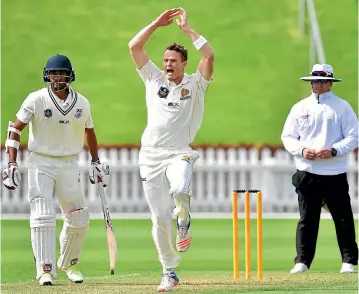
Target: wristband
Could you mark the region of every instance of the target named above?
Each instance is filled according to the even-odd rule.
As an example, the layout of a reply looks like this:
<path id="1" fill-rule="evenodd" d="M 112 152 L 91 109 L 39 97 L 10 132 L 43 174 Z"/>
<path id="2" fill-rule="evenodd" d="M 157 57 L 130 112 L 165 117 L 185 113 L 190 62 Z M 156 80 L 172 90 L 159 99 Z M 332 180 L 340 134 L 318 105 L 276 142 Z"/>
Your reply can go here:
<path id="1" fill-rule="evenodd" d="M 333 157 L 337 156 L 337 150 L 335 148 L 331 148 L 331 153 Z"/>
<path id="2" fill-rule="evenodd" d="M 100 160 L 98 159 L 94 159 L 96 160 L 91 160 L 91 164 L 100 164 Z"/>
<path id="3" fill-rule="evenodd" d="M 208 41 L 202 36 L 201 35 L 198 39 L 193 42 L 193 44 L 197 50 L 200 50 L 204 44 L 206 44 Z"/>

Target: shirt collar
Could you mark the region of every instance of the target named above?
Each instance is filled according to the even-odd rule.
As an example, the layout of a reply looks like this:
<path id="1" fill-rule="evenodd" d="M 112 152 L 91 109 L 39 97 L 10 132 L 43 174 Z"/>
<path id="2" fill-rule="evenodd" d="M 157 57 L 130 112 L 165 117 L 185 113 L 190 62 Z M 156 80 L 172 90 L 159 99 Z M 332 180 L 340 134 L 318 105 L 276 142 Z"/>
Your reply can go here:
<path id="1" fill-rule="evenodd" d="M 312 92 L 311 98 L 312 97 L 317 101 L 321 102 L 326 100 L 332 97 L 333 95 L 334 94 L 330 91 L 325 93 L 319 95 L 319 96 L 318 98 L 318 94 Z"/>
<path id="2" fill-rule="evenodd" d="M 166 82 L 169 87 L 178 87 L 183 86 L 183 85 L 188 83 L 190 79 L 190 75 L 186 74 L 184 74 L 182 81 L 178 84 L 176 85 L 175 83 L 168 80 L 166 76 Z"/>
<path id="3" fill-rule="evenodd" d="M 53 95 L 56 99 L 57 102 L 65 103 L 65 102 L 69 104 L 72 100 L 73 98 L 73 93 L 72 95 L 73 91 L 72 89 L 69 85 L 68 89 L 69 87 L 69 93 L 66 99 L 67 100 L 61 100 L 52 89 L 50 85 L 49 88 Z"/>

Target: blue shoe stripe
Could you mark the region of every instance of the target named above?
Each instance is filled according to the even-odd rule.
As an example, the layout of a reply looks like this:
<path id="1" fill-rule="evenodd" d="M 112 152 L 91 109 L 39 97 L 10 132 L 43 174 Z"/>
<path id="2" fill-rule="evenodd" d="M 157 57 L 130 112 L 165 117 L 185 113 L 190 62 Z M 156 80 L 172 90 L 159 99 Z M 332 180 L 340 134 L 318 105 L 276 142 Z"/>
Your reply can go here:
<path id="1" fill-rule="evenodd" d="M 173 272 L 174 273 L 169 274 L 171 275 L 169 276 L 177 282 L 179 282 L 179 279 L 177 275 Z"/>

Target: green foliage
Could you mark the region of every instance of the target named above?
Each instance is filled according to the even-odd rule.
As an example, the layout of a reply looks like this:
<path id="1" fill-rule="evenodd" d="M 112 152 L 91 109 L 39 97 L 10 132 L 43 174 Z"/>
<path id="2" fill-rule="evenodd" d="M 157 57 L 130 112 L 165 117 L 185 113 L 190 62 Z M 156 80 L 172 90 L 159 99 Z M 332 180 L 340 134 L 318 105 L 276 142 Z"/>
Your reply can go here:
<path id="1" fill-rule="evenodd" d="M 144 100 L 144 88 L 130 57 L 127 44 L 136 33 L 167 8 L 179 4 L 187 9 L 190 23 L 195 30 L 203 34 L 210 42 L 215 50 L 215 68 L 214 81 L 207 92 L 204 122 L 197 136 L 195 143 L 231 144 L 248 143 L 260 144 L 264 143 L 279 144 L 283 124 L 291 106 L 310 92 L 310 85 L 299 80 L 300 76 L 306 75 L 309 71 L 309 34 L 301 35 L 298 23 L 298 1 L 288 0 L 277 0 L 275 4 L 267 0 L 223 0 L 219 1 L 189 0 L 174 2 L 169 0 L 155 1 L 134 0 L 130 1 L 108 0 L 104 1 L 86 0 L 62 0 L 60 7 L 58 1 L 34 0 L 2 0 L 2 65 L 1 88 L 2 100 L 1 132 L 3 143 L 8 120 L 12 120 L 26 95 L 42 87 L 42 70 L 48 58 L 57 53 L 68 55 L 76 68 L 77 80 L 73 87 L 90 99 L 99 142 L 110 144 L 138 144 L 146 122 L 146 112 Z M 315 1 L 327 62 L 333 65 L 337 76 L 344 79 L 343 83 L 335 86 L 335 93 L 349 101 L 356 111 L 358 107 L 357 98 L 357 9 L 354 1 L 331 1 L 330 5 L 324 0 Z M 189 61 L 188 72 L 194 72 L 201 56 L 193 47 L 190 40 L 175 25 L 157 30 L 145 47 L 154 62 L 161 66 L 163 48 L 173 41 L 182 43 L 189 48 Z M 28 138 L 24 134 L 23 143 Z"/>

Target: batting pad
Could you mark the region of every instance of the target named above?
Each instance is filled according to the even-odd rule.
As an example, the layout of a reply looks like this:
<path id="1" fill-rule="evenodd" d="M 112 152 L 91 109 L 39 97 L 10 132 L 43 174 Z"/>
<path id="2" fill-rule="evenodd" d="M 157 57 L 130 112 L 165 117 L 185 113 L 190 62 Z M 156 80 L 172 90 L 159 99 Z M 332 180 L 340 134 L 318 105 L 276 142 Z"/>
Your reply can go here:
<path id="1" fill-rule="evenodd" d="M 30 205 L 31 213 L 30 218 L 31 238 L 31 242 L 36 264 L 36 272 L 37 270 L 36 278 L 38 279 L 42 276 L 44 272 L 49 272 L 56 279 L 56 267 L 55 265 L 56 259 L 55 255 L 56 251 L 56 222 L 55 213 L 50 201 L 43 197 L 36 197 L 31 200 Z"/>
<path id="2" fill-rule="evenodd" d="M 87 207 L 81 209 L 73 211 L 67 214 L 64 218 L 64 225 L 59 238 L 60 242 L 60 256 L 58 260 L 57 265 L 60 269 L 65 270 L 71 265 L 76 264 L 78 260 L 82 247 L 85 237 L 87 231 L 89 226 L 89 213 Z"/>

